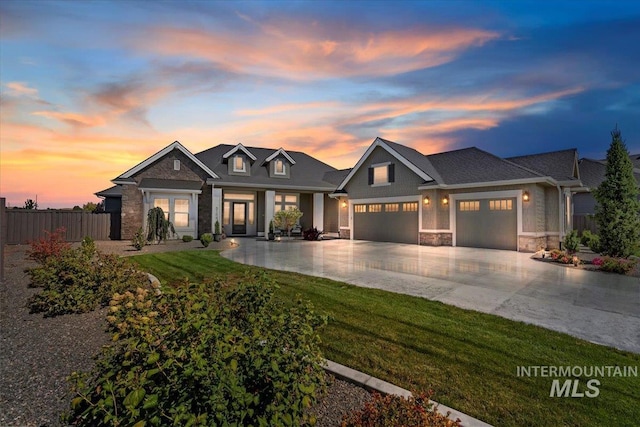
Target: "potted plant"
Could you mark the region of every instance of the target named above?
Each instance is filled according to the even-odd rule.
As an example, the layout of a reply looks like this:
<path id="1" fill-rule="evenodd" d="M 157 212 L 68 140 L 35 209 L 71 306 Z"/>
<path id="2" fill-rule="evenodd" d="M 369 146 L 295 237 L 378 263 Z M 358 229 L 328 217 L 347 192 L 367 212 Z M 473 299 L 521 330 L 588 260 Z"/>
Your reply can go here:
<path id="1" fill-rule="evenodd" d="M 221 238 L 221 233 L 220 224 L 218 220 L 216 220 L 214 227 L 214 233 L 213 237 L 215 242 L 220 242 Z"/>
<path id="2" fill-rule="evenodd" d="M 268 236 L 268 240 L 274 240 L 275 238 L 273 221 L 272 219 L 269 224 Z"/>

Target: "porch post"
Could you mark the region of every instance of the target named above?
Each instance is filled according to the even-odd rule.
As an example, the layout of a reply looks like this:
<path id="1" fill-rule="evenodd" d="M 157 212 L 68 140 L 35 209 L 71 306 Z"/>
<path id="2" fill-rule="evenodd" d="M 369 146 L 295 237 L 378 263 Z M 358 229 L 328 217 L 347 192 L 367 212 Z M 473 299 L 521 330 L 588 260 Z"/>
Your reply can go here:
<path id="1" fill-rule="evenodd" d="M 269 233 L 269 222 L 273 219 L 274 215 L 275 197 L 275 190 L 266 190 L 265 193 L 265 211 L 264 209 L 265 215 L 265 234 Z"/>
<path id="2" fill-rule="evenodd" d="M 317 228 L 319 231 L 323 231 L 324 227 L 324 193 L 313 193 L 313 227 Z"/>

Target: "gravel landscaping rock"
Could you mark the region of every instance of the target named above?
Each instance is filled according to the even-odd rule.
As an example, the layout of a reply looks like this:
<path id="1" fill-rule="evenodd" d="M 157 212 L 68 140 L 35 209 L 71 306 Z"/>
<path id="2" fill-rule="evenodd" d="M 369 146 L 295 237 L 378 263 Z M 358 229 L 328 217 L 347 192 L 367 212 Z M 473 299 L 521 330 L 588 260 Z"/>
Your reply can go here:
<path id="1" fill-rule="evenodd" d="M 5 253 L 5 279 L 0 285 L 0 426 L 59 426 L 59 415 L 68 408 L 70 400 L 66 378 L 73 371 L 89 371 L 94 364 L 93 358 L 109 340 L 106 332 L 105 309 L 79 315 L 67 315 L 50 318 L 45 318 L 38 314 L 30 314 L 26 305 L 28 298 L 39 290 L 28 287 L 29 279 L 24 269 L 35 264 L 25 259 L 28 245 L 6 246 Z M 317 427 L 339 426 L 342 416 L 360 408 L 370 395 L 367 391 L 352 384 L 330 377 L 328 392 L 311 410 L 318 418 Z M 174 241 L 164 244 L 147 246 L 141 251 L 135 251 L 127 241 L 96 242 L 98 249 L 106 253 L 115 253 L 126 256 L 138 254 L 182 250 L 213 250 L 226 248 L 231 243 L 229 239 L 218 243 L 213 243 L 206 249 L 197 241 L 190 242 Z"/>

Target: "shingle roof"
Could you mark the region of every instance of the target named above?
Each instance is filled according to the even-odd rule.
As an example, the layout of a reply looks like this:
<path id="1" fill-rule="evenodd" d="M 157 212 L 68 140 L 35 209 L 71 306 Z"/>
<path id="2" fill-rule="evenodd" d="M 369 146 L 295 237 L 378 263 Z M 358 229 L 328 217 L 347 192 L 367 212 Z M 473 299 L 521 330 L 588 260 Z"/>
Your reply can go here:
<path id="1" fill-rule="evenodd" d="M 574 176 L 574 169 L 577 153 L 577 149 L 569 149 L 558 151 L 529 155 L 507 158 L 507 160 L 537 172 L 545 176 L 549 176 L 559 181 L 564 181 L 576 179 Z"/>
<path id="2" fill-rule="evenodd" d="M 441 153 L 426 155 L 428 160 L 438 172 L 440 176 L 439 184 L 451 185 L 513 180 L 522 179 L 539 178 L 543 175 L 474 147 Z"/>
<path id="3" fill-rule="evenodd" d="M 115 185 L 111 187 L 101 191 L 94 193 L 96 196 L 101 197 L 121 197 L 122 195 L 122 186 L 120 185 Z"/>
<path id="4" fill-rule="evenodd" d="M 602 160 L 596 160 L 583 158 L 579 160 L 580 178 L 584 186 L 593 189 L 597 188 L 605 179 L 606 167 L 606 162 Z M 634 169 L 634 176 L 640 187 L 640 169 Z"/>
<path id="5" fill-rule="evenodd" d="M 227 163 L 223 163 L 223 155 L 233 148 L 234 145 L 222 144 L 195 154 L 195 157 L 215 172 L 220 178 L 220 186 L 226 182 L 238 184 L 256 185 L 268 185 L 282 187 L 290 186 L 292 188 L 316 188 L 331 191 L 336 187 L 335 183 L 325 180 L 325 174 L 329 172 L 335 172 L 336 169 L 302 152 L 287 150 L 287 154 L 297 162 L 290 169 L 290 178 L 270 177 L 268 167 L 265 163 L 266 159 L 279 149 L 252 147 L 244 147 L 256 157 L 256 161 L 250 166 L 251 176 L 229 175 Z"/>
<path id="6" fill-rule="evenodd" d="M 425 155 L 412 148 L 387 140 L 380 138 L 378 138 L 413 164 L 425 173 L 434 179 L 435 182 L 441 183 L 442 179 L 438 171 Z"/>
<path id="7" fill-rule="evenodd" d="M 340 184 L 349 173 L 353 169 L 349 168 L 347 169 L 337 170 L 326 172 L 324 175 L 323 180 L 332 184 L 336 186 Z"/>

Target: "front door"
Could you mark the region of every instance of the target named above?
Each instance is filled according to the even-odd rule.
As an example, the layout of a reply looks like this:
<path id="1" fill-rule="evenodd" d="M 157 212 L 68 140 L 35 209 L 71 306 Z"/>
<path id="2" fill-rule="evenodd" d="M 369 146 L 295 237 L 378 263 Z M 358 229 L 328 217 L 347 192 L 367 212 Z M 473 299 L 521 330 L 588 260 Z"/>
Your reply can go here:
<path id="1" fill-rule="evenodd" d="M 232 234 L 247 234 L 246 225 L 246 217 L 247 203 L 243 202 L 233 202 L 233 209 L 232 230 Z"/>

